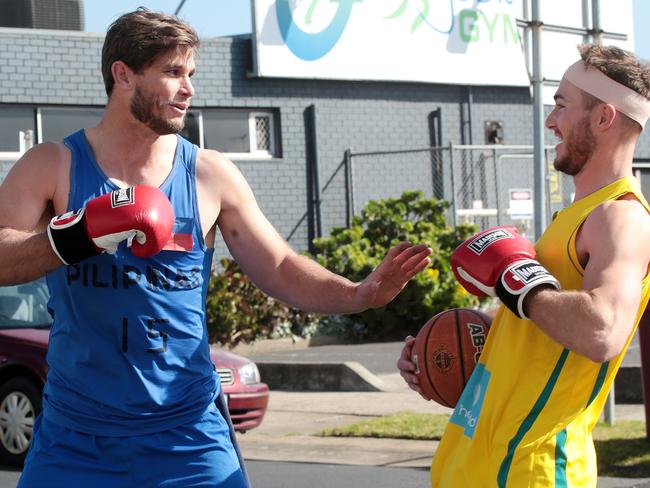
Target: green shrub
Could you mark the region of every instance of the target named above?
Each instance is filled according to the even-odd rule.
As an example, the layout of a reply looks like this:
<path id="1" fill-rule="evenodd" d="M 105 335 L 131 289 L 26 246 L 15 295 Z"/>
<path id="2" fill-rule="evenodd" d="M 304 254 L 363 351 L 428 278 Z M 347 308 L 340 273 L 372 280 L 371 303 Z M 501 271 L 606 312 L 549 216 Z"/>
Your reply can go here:
<path id="1" fill-rule="evenodd" d="M 223 257 L 220 261 L 220 271 L 211 277 L 206 302 L 206 320 L 210 342 L 233 346 L 241 342 L 248 343 L 259 339 L 303 335 L 302 330 L 308 328 L 309 324 L 315 320 L 315 316 L 294 309 L 283 303 L 270 297 L 260 290 L 244 273 L 234 260 Z"/>
<path id="2" fill-rule="evenodd" d="M 457 282 L 450 267 L 450 253 L 463 241 L 477 231 L 472 224 L 461 224 L 454 228 L 447 225 L 446 212 L 449 206 L 447 202 L 435 199 L 426 199 L 420 191 L 404 192 L 401 197 L 369 202 L 358 216 L 353 217 L 351 228 L 334 228 L 329 236 L 315 240 L 315 259 L 323 266 L 354 281 L 359 281 L 366 277 L 382 260 L 389 248 L 403 241 L 428 244 L 432 249 L 431 266 L 416 276 L 392 302 L 385 306 L 349 316 L 348 321 L 363 324 L 363 331 L 355 330 L 352 338 L 359 340 L 401 340 L 407 333 L 414 334 L 432 315 L 449 308 L 478 306 L 478 300 L 466 292 Z"/>
<path id="3" fill-rule="evenodd" d="M 312 257 L 325 267 L 354 281 L 361 281 L 379 264 L 389 249 L 400 242 L 426 243 L 432 248 L 431 265 L 413 279 L 391 303 L 383 307 L 351 315 L 317 316 L 296 310 L 281 302 L 267 296 L 247 277 L 235 261 L 225 258 L 220 261 L 220 271 L 211 277 L 207 298 L 207 324 L 210 341 L 233 346 L 241 342 L 252 342 L 259 339 L 292 336 L 330 335 L 347 342 L 401 340 L 407 334 L 414 334 L 433 315 L 448 308 L 477 306 L 479 302 L 458 284 L 450 267 L 450 254 L 459 244 L 476 231 L 475 225 L 462 224 L 454 228 L 448 226 L 445 215 L 449 203 L 435 199 L 425 199 L 421 192 L 406 192 L 400 198 L 369 202 L 359 216 L 354 217 L 351 228 L 333 228 L 329 237 L 315 240 L 316 254 Z"/>

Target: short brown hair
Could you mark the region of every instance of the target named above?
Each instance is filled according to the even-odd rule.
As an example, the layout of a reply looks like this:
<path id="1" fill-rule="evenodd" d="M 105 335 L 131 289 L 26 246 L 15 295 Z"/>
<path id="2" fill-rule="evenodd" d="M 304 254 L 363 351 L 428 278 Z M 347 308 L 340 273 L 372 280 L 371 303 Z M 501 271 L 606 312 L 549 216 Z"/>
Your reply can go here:
<path id="1" fill-rule="evenodd" d="M 120 16 L 109 28 L 106 35 L 102 51 L 102 71 L 106 92 L 110 98 L 115 81 L 111 73 L 113 62 L 122 61 L 137 74 L 155 62 L 160 55 L 176 49 L 190 49 L 197 50 L 199 45 L 199 39 L 195 30 L 187 23 L 174 16 L 158 12 L 153 12 L 141 6 L 137 10 Z"/>
<path id="2" fill-rule="evenodd" d="M 594 44 L 583 44 L 578 46 L 582 60 L 588 66 L 597 69 L 610 78 L 627 87 L 646 98 L 650 100 L 650 68 L 633 54 L 615 46 L 605 46 Z M 583 98 L 585 102 L 585 108 L 590 109 L 602 101 L 588 93 L 583 93 Z"/>

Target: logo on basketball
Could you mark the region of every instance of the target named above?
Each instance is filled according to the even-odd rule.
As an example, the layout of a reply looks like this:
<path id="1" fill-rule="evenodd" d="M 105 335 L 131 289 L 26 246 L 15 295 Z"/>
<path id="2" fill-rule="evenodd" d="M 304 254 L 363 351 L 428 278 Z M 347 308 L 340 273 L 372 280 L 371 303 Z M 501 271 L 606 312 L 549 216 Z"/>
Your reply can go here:
<path id="1" fill-rule="evenodd" d="M 477 364 L 481 353 L 486 340 L 485 326 L 482 324 L 477 324 L 469 322 L 466 325 L 469 330 L 470 335 L 472 344 L 475 349 L 474 360 Z"/>
<path id="2" fill-rule="evenodd" d="M 456 357 L 444 347 L 435 351 L 432 358 L 433 363 L 437 370 L 442 373 L 446 373 L 452 366 Z"/>

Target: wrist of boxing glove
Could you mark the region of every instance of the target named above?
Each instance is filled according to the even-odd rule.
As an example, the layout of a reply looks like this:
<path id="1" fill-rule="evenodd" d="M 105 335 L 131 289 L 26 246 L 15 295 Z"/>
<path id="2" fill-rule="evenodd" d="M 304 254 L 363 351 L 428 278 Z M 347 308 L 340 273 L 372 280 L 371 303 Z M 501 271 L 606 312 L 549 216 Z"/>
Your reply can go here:
<path id="1" fill-rule="evenodd" d="M 537 261 L 533 259 L 523 259 L 510 264 L 501 275 L 495 286 L 495 292 L 498 298 L 517 316 L 524 319 L 529 319 L 526 313 L 525 306 L 525 300 L 531 291 L 543 287 L 547 288 L 560 289 L 561 285 L 557 279 Z"/>
<path id="2" fill-rule="evenodd" d="M 97 248 L 87 233 L 85 222 L 85 213 L 83 208 L 76 211 L 67 213 L 53 218 L 48 226 L 47 231 L 50 243 L 55 253 L 64 264 L 69 265 L 74 264 L 93 256 L 100 254 L 101 250 Z"/>

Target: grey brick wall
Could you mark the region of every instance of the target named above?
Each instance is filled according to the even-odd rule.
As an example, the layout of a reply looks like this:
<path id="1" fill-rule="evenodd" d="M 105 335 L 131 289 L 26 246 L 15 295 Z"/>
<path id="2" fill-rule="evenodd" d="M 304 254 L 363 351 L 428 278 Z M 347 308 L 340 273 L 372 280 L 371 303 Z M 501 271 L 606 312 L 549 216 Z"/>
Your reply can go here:
<path id="1" fill-rule="evenodd" d="M 9 104 L 100 105 L 105 104 L 106 98 L 101 77 L 100 59 L 103 36 L 81 32 L 0 28 L 0 104 Z"/>
<path id="2" fill-rule="evenodd" d="M 323 230 L 326 235 L 331 227 L 345 225 L 345 195 L 343 171 L 337 171 L 348 148 L 356 152 L 406 149 L 428 147 L 431 143 L 428 119 L 432 111 L 441 108 L 443 142 L 461 143 L 461 112 L 467 113 L 467 87 L 416 83 L 360 82 L 285 79 L 262 79 L 250 77 L 252 58 L 250 38 L 244 37 L 204 39 L 197 62 L 194 107 L 243 107 L 278 110 L 281 135 L 282 157 L 271 160 L 247 160 L 235 161 L 251 185 L 265 214 L 296 249 L 305 250 L 308 244 L 307 208 L 307 130 L 305 124 L 306 110 L 313 104 L 317 112 L 317 136 L 321 186 L 329 185 L 322 195 Z M 102 106 L 106 100 L 100 70 L 100 57 L 103 35 L 75 32 L 27 30 L 0 28 L 0 111 L 5 104 L 72 105 Z M 502 120 L 505 124 L 505 143 L 533 145 L 532 110 L 529 88 L 472 87 L 472 137 L 474 144 L 484 144 L 483 124 L 487 120 Z M 365 161 L 360 158 L 355 161 L 355 182 L 359 184 L 355 202 L 358 210 L 366 199 L 399 195 L 404 189 L 418 188 L 432 194 L 430 159 L 395 156 Z M 650 157 L 650 137 L 645 133 L 637 153 L 637 157 Z M 555 140 L 549 132 L 546 139 L 551 143 Z M 219 246 L 217 253 L 225 253 L 225 247 Z"/>

